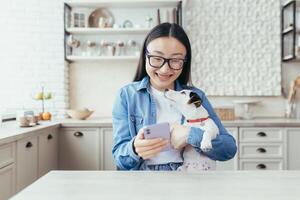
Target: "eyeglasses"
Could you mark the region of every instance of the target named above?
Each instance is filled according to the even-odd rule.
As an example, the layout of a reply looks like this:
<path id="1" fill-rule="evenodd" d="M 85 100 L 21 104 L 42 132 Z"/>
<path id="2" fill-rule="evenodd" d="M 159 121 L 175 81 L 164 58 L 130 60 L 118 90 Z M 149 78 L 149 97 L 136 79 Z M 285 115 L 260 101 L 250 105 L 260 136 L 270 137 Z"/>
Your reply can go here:
<path id="1" fill-rule="evenodd" d="M 175 58 L 171 58 L 169 59 L 159 56 L 153 55 L 149 55 L 149 53 L 150 52 L 146 51 L 146 55 L 148 59 L 148 61 L 150 66 L 156 68 L 160 68 L 167 62 L 169 67 L 174 70 L 178 70 L 182 69 L 184 64 L 186 61 L 186 59 Z"/>

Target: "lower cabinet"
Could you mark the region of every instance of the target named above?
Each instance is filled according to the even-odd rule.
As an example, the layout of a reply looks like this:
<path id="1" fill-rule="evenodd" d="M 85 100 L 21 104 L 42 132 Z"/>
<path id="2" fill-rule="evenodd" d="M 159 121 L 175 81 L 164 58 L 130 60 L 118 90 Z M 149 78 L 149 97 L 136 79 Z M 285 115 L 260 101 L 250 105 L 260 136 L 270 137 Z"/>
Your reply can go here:
<path id="1" fill-rule="evenodd" d="M 112 128 L 102 128 L 101 131 L 101 144 L 102 148 L 101 169 L 104 170 L 116 170 L 116 167 L 112 153 L 113 141 L 113 133 Z"/>
<path id="2" fill-rule="evenodd" d="M 38 141 L 37 136 L 33 136 L 35 137 L 30 137 L 22 139 L 17 141 L 17 191 L 21 190 L 35 181 L 38 177 L 38 145 L 37 147 Z"/>
<path id="3" fill-rule="evenodd" d="M 115 170 L 114 160 L 112 154 L 112 147 L 113 139 L 112 130 L 111 126 L 106 128 L 61 128 L 59 136 L 59 169 L 66 170 Z"/>
<path id="4" fill-rule="evenodd" d="M 39 152 L 38 153 L 38 176 L 40 177 L 44 175 L 49 172 L 49 171 L 58 169 L 58 129 L 49 129 L 51 130 L 46 130 L 42 133 L 38 135 Z"/>
<path id="5" fill-rule="evenodd" d="M 15 192 L 15 173 L 15 165 L 16 167 L 15 160 L 15 147 L 16 149 L 15 142 L 11 143 L 5 144 L 0 145 L 0 200 L 5 200 L 12 196 Z"/>
<path id="6" fill-rule="evenodd" d="M 10 165 L 0 169 L 0 200 L 6 200 L 12 196 L 15 192 L 15 164 L 10 164 Z"/>
<path id="7" fill-rule="evenodd" d="M 227 161 L 217 161 L 216 169 L 219 170 L 237 170 L 238 168 L 238 150 L 235 156 L 235 157 Z M 232 135 L 236 141 L 236 145 L 238 146 L 238 128 L 236 127 L 228 127 L 225 129 L 229 132 L 228 133 Z"/>
<path id="8" fill-rule="evenodd" d="M 290 170 L 300 170 L 300 161 L 299 157 L 300 153 L 300 128 L 287 128 L 286 132 L 287 134 L 287 169 Z"/>
<path id="9" fill-rule="evenodd" d="M 61 128 L 59 135 L 59 169 L 66 170 L 100 170 L 100 160 L 99 137 L 99 128 Z"/>

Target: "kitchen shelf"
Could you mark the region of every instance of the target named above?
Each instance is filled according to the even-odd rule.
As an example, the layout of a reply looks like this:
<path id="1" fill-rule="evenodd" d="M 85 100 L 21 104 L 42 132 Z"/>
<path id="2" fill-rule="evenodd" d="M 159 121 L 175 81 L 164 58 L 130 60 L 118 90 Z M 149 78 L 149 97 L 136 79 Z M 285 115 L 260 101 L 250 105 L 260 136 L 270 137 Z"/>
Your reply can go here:
<path id="1" fill-rule="evenodd" d="M 125 1 L 117 0 L 111 0 L 93 1 L 89 1 L 85 2 L 83 1 L 75 0 L 73 1 L 67 1 L 67 4 L 71 7 L 87 7 L 92 8 L 96 7 L 123 8 L 139 8 L 143 7 L 152 8 L 161 8 L 172 7 L 176 7 L 178 3 L 178 0 L 157 0 L 153 1 L 149 0 L 140 0 L 136 1 L 132 0 Z"/>
<path id="2" fill-rule="evenodd" d="M 138 61 L 139 57 L 140 56 L 67 56 L 67 60 L 72 61 L 70 62 L 79 61 Z"/>
<path id="3" fill-rule="evenodd" d="M 143 33 L 147 33 L 152 29 L 148 28 L 66 28 L 66 32 L 73 34 L 98 34 L 96 33 L 103 34 L 128 34 Z"/>
<path id="4" fill-rule="evenodd" d="M 165 22 L 165 15 L 168 14 L 168 21 L 182 25 L 182 8 L 185 3 L 185 0 L 104 0 L 69 0 L 64 2 L 64 57 L 66 62 L 93 61 L 138 61 L 139 56 L 135 56 L 137 52 L 139 52 L 145 37 L 151 30 L 155 26 L 158 21 Z M 113 20 L 109 26 L 109 28 L 105 28 L 101 25 L 92 25 L 93 27 L 89 27 L 90 25 L 89 19 L 92 12 L 100 8 L 107 11 Z M 109 53 L 105 53 L 101 55 L 115 55 L 113 56 L 76 56 L 79 55 L 87 55 L 87 42 L 93 42 L 99 44 L 102 42 L 115 49 Z M 123 28 L 123 25 L 126 21 L 131 22 L 131 28 Z M 100 51 L 111 51 L 104 45 Z M 146 19 L 152 17 L 152 22 L 146 23 Z M 122 41 L 124 45 L 120 47 L 117 44 Z M 121 54 L 116 48 L 122 48 Z M 116 25 L 120 28 L 111 28 Z"/>

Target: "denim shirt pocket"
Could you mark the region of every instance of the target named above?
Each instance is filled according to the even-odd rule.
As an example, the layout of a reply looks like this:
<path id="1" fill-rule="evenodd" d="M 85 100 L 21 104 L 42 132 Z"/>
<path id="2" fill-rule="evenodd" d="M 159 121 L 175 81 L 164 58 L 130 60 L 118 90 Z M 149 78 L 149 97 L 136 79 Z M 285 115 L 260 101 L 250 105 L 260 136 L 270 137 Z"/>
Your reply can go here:
<path id="1" fill-rule="evenodd" d="M 130 119 L 132 124 L 135 129 L 136 134 L 137 134 L 139 130 L 143 127 L 143 124 L 144 120 L 142 116 L 134 115 L 130 115 Z"/>

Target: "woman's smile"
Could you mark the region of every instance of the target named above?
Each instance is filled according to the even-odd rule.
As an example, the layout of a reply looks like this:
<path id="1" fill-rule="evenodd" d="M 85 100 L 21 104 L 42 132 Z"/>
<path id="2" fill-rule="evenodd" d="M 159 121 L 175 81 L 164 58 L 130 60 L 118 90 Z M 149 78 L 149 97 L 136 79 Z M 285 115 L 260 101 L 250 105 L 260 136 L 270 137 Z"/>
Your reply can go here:
<path id="1" fill-rule="evenodd" d="M 155 74 L 159 79 L 161 81 L 167 81 L 174 75 L 172 74 L 165 74 L 155 73 Z"/>

